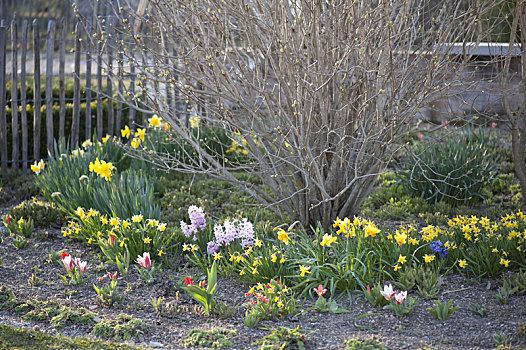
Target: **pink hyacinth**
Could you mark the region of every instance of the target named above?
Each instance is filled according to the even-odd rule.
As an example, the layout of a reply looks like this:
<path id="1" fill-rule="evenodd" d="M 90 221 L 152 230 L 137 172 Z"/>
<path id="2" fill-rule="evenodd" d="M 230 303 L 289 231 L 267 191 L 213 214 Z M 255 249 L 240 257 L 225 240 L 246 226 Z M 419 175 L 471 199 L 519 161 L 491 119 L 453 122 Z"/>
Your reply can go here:
<path id="1" fill-rule="evenodd" d="M 190 216 L 191 225 L 202 230 L 205 229 L 206 225 L 205 215 L 203 209 L 200 207 L 194 206 L 190 206 L 188 210 L 189 218 Z"/>

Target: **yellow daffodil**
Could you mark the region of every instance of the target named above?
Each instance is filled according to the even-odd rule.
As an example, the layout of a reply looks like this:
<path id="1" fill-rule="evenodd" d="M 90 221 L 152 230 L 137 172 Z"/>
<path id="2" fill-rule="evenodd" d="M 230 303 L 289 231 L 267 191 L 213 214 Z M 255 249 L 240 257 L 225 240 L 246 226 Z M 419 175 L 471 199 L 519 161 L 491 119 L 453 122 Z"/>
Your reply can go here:
<path id="1" fill-rule="evenodd" d="M 159 223 L 157 226 L 157 228 L 159 231 L 164 232 L 166 229 L 167 224 L 165 223 Z"/>
<path id="2" fill-rule="evenodd" d="M 130 130 L 128 126 L 126 125 L 124 129 L 121 130 L 121 136 L 124 138 L 129 139 L 130 135 Z"/>
<path id="3" fill-rule="evenodd" d="M 508 266 L 510 262 L 511 261 L 506 259 L 502 258 L 501 259 L 499 263 L 500 264 L 506 266 L 504 267 L 508 267 Z"/>
<path id="4" fill-rule="evenodd" d="M 459 260 L 458 264 L 460 268 L 466 268 L 467 264 L 466 260 L 462 259 L 460 260 Z"/>
<path id="5" fill-rule="evenodd" d="M 400 246 L 405 244 L 407 240 L 407 234 L 403 232 L 396 231 L 394 238 L 398 245 Z"/>
<path id="6" fill-rule="evenodd" d="M 217 253 L 217 252 L 213 254 L 214 261 L 221 259 L 223 256 L 222 257 L 221 253 Z"/>
<path id="7" fill-rule="evenodd" d="M 133 138 L 130 144 L 132 148 L 137 149 L 140 145 L 140 143 L 139 139 L 135 138 Z"/>
<path id="8" fill-rule="evenodd" d="M 312 273 L 310 271 L 311 267 L 308 267 L 303 265 L 299 265 L 300 272 L 300 276 L 302 277 L 306 275 L 304 274 L 308 274 Z"/>
<path id="9" fill-rule="evenodd" d="M 142 221 L 143 217 L 142 215 L 133 215 L 132 218 L 132 222 L 136 223 L 140 223 Z"/>
<path id="10" fill-rule="evenodd" d="M 130 225 L 129 221 L 126 220 L 122 222 L 122 224 L 123 228 L 127 229 Z"/>
<path id="11" fill-rule="evenodd" d="M 160 257 L 164 254 L 163 250 L 160 250 L 158 254 L 159 257 L 160 255 Z"/>
<path id="12" fill-rule="evenodd" d="M 398 260 L 398 263 L 403 264 L 407 261 L 406 258 L 406 256 L 402 256 L 400 253 Z"/>
<path id="13" fill-rule="evenodd" d="M 279 240 L 285 244 L 285 245 L 289 245 L 290 241 L 290 239 L 289 234 L 282 229 L 283 228 L 278 228 L 278 240 Z"/>
<path id="14" fill-rule="evenodd" d="M 106 143 L 111 137 L 112 136 L 107 134 L 105 137 L 102 137 L 102 143 Z"/>
<path id="15" fill-rule="evenodd" d="M 366 237 L 370 236 L 374 238 L 380 231 L 373 223 L 369 223 L 364 227 L 365 237 Z"/>
<path id="16" fill-rule="evenodd" d="M 321 246 L 326 246 L 330 247 L 332 243 L 337 243 L 337 237 L 331 236 L 333 235 L 325 234 L 324 235 L 322 240 L 320 243 Z"/>
<path id="17" fill-rule="evenodd" d="M 425 253 L 424 258 L 425 263 L 429 263 L 433 261 L 435 259 L 435 255 L 430 255 L 426 254 Z"/>
<path id="18" fill-rule="evenodd" d="M 186 243 L 184 243 L 183 246 L 183 251 L 189 251 L 190 249 L 190 245 Z"/>
<path id="19" fill-rule="evenodd" d="M 135 137 L 139 139 L 143 142 L 144 142 L 146 129 L 144 129 L 138 128 L 135 134 Z"/>
<path id="20" fill-rule="evenodd" d="M 259 247 L 263 246 L 262 245 L 262 241 L 257 238 L 255 238 L 254 242 L 254 246 Z"/>
<path id="21" fill-rule="evenodd" d="M 149 125 L 152 127 L 156 128 L 160 128 L 162 125 L 161 119 L 156 115 L 154 114 L 149 120 Z"/>
<path id="22" fill-rule="evenodd" d="M 277 256 L 274 252 L 271 256 L 271 260 L 274 264 L 277 260 Z"/>
<path id="23" fill-rule="evenodd" d="M 394 267 L 394 270 L 395 272 L 399 270 L 400 268 L 401 270 L 401 265 L 400 267 L 397 263 Z"/>
<path id="24" fill-rule="evenodd" d="M 45 165 L 44 161 L 42 160 L 41 159 L 40 162 L 36 162 L 30 166 L 31 170 L 37 175 L 39 175 L 42 170 L 44 169 Z"/>
<path id="25" fill-rule="evenodd" d="M 279 262 L 281 263 L 279 264 L 283 264 L 286 260 L 284 256 L 282 256 Z"/>
<path id="26" fill-rule="evenodd" d="M 144 238 L 144 243 L 147 244 L 151 243 L 151 239 L 149 237 L 145 237 L 147 238 Z"/>

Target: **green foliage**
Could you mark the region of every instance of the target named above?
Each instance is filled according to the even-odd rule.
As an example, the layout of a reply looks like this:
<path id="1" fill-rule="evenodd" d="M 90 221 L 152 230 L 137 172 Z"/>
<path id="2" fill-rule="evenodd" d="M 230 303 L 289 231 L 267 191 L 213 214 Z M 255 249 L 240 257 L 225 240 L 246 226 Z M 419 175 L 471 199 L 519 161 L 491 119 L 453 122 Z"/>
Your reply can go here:
<path id="1" fill-rule="evenodd" d="M 204 208 L 209 216 L 217 220 L 224 219 L 230 217 L 245 217 L 256 224 L 271 222 L 274 224 L 281 221 L 278 215 L 270 210 L 257 205 L 257 201 L 251 196 L 242 191 L 239 187 L 229 183 L 215 179 L 207 178 L 197 175 L 190 176 L 181 174 L 179 179 L 161 180 L 161 186 L 165 189 L 163 195 L 160 200 L 160 204 L 163 209 L 162 214 L 163 220 L 170 222 L 178 223 L 187 219 L 186 214 L 189 206 L 198 203 Z M 250 177 L 246 174 L 235 174 L 240 180 L 249 180 L 258 184 L 258 180 Z"/>
<path id="2" fill-rule="evenodd" d="M 481 317 L 485 317 L 486 313 L 486 304 L 484 304 L 472 303 L 471 305 L 470 303 L 469 310 L 472 312 L 481 316 Z"/>
<path id="3" fill-rule="evenodd" d="M 55 227 L 60 227 L 65 220 L 65 215 L 56 205 L 50 202 L 45 202 L 34 198 L 31 200 L 27 200 L 10 209 L 8 215 L 16 221 L 17 221 L 21 218 L 30 218 L 33 220 L 35 227 L 45 228 L 54 226 Z"/>
<path id="4" fill-rule="evenodd" d="M 12 243 L 15 248 L 19 250 L 23 249 L 27 246 L 28 242 L 26 238 L 22 235 L 20 235 L 16 234 L 13 238 L 13 239 Z"/>
<path id="5" fill-rule="evenodd" d="M 383 345 L 378 341 L 374 339 L 370 338 L 371 339 L 358 340 L 360 339 L 352 339 L 346 342 L 344 350 L 387 350 L 388 348 Z"/>
<path id="6" fill-rule="evenodd" d="M 292 349 L 305 350 L 305 345 L 306 335 L 300 331 L 299 326 L 294 329 L 290 329 L 285 327 L 281 327 L 278 329 L 269 329 L 270 334 L 265 336 L 260 340 L 254 342 L 254 345 L 261 345 L 261 350 L 269 350 Z"/>
<path id="7" fill-rule="evenodd" d="M 25 329 L 13 328 L 7 325 L 0 324 L 0 348 L 5 349 L 66 349 L 89 350 L 95 349 L 100 350 L 139 350 L 139 348 L 133 346 L 111 342 L 96 341 L 83 338 L 69 338 L 59 335 L 53 336 L 37 331 L 30 331 Z"/>
<path id="8" fill-rule="evenodd" d="M 321 295 L 319 295 L 314 307 L 318 312 L 323 313 L 334 313 L 332 314 L 346 313 L 351 312 L 348 310 L 343 308 L 339 308 L 336 300 L 334 300 L 331 298 L 326 299 Z"/>
<path id="9" fill-rule="evenodd" d="M 30 175 L 19 170 L 10 169 L 8 172 L 7 177 L 0 180 L 0 203 L 7 203 L 13 199 L 18 200 L 28 199 L 34 196 L 38 195 L 39 191 L 34 182 L 34 176 Z"/>
<path id="10" fill-rule="evenodd" d="M 68 214 L 73 214 L 78 207 L 91 208 L 100 212 L 104 215 L 115 215 L 122 218 L 129 218 L 135 214 L 140 213 L 146 218 L 160 218 L 160 209 L 154 199 L 153 185 L 145 174 L 130 170 L 113 175 L 110 182 L 106 180 L 89 170 L 91 164 L 97 159 L 112 163 L 115 168 L 124 158 L 123 151 L 110 140 L 103 144 L 94 142 L 92 146 L 87 146 L 85 150 L 80 149 L 69 152 L 65 146 L 59 147 L 55 144 L 55 155 L 46 164 L 45 168 L 37 177 L 36 182 L 47 200 L 54 203 Z"/>
<path id="11" fill-rule="evenodd" d="M 13 291 L 2 285 L 1 287 L 0 285 L 0 309 L 13 309 L 19 305 L 20 304 L 17 300 L 13 292 Z"/>
<path id="12" fill-rule="evenodd" d="M 93 286 L 97 294 L 97 299 L 101 304 L 101 305 L 110 307 L 117 303 L 121 303 L 123 296 L 118 295 L 117 290 L 117 286 L 118 282 L 116 273 L 112 274 L 108 272 L 108 276 L 105 275 L 98 280 L 103 281 L 106 277 L 110 278 L 108 283 L 104 282 L 101 288 L 94 284 Z"/>
<path id="13" fill-rule="evenodd" d="M 104 319 L 97 323 L 93 329 L 92 333 L 96 336 L 103 338 L 112 338 L 117 341 L 124 341 L 129 340 L 143 333 L 147 326 L 143 321 L 127 314 L 121 313 L 113 320 L 108 319 Z"/>
<path id="14" fill-rule="evenodd" d="M 513 274 L 511 278 L 513 285 L 516 289 L 516 293 L 520 295 L 525 294 L 526 292 L 526 269 L 521 269 L 521 270 Z"/>
<path id="15" fill-rule="evenodd" d="M 433 298 L 437 296 L 440 290 L 438 283 L 439 276 L 438 272 L 433 270 L 433 269 L 421 267 L 415 268 L 416 272 L 416 282 L 418 293 L 426 299 Z"/>
<path id="16" fill-rule="evenodd" d="M 512 341 L 512 337 L 502 332 L 497 332 L 493 334 L 493 339 L 496 346 L 500 349 L 509 347 Z"/>
<path id="17" fill-rule="evenodd" d="M 213 329 L 206 331 L 194 329 L 187 333 L 187 336 L 185 340 L 185 347 L 192 347 L 210 349 L 218 349 L 230 347 L 233 345 L 230 339 L 236 335 L 236 332 L 232 330 L 217 328 L 219 329 Z"/>
<path id="18" fill-rule="evenodd" d="M 434 302 L 435 304 L 435 308 L 431 307 L 427 308 L 431 313 L 434 317 L 440 320 L 447 320 L 449 317 L 458 307 L 451 307 L 451 303 L 454 301 L 450 300 L 444 304 L 442 304 L 439 300 L 435 300 Z"/>
<path id="19" fill-rule="evenodd" d="M 406 316 L 412 313 L 414 306 L 418 300 L 418 298 L 413 298 L 411 297 L 406 299 L 401 302 L 397 302 L 393 299 L 391 299 L 389 304 L 383 307 L 385 308 L 382 309 L 393 311 L 397 316 L 401 317 Z"/>
<path id="20" fill-rule="evenodd" d="M 431 203 L 438 203 L 444 201 L 454 206 L 473 203 L 485 199 L 484 187 L 494 179 L 497 171 L 497 159 L 490 151 L 491 138 L 490 134 L 480 130 L 475 131 L 467 127 L 465 134 L 457 133 L 445 136 L 443 142 L 416 144 L 414 151 L 407 155 L 398 165 L 397 178 L 406 193 L 422 198 Z"/>
<path id="21" fill-rule="evenodd" d="M 379 283 L 376 287 L 370 288 L 368 284 L 367 287 L 364 291 L 364 295 L 367 301 L 373 306 L 379 308 L 381 308 L 387 305 L 388 301 L 380 292 L 381 289 Z M 411 288 L 409 288 L 402 288 L 407 290 Z"/>
<path id="22" fill-rule="evenodd" d="M 208 272 L 207 284 L 202 282 L 200 286 L 195 286 L 191 278 L 185 278 L 185 282 L 186 286 L 181 288 L 190 294 L 194 299 L 202 305 L 204 311 L 208 316 L 214 308 L 216 304 L 214 297 L 216 291 L 217 283 L 217 266 L 215 260 Z"/>
<path id="23" fill-rule="evenodd" d="M 502 286 L 498 288 L 496 295 L 495 294 L 496 299 L 499 304 L 507 304 L 508 298 L 512 295 L 516 293 L 518 289 L 518 287 L 512 287 L 512 286 L 509 280 L 505 279 Z"/>

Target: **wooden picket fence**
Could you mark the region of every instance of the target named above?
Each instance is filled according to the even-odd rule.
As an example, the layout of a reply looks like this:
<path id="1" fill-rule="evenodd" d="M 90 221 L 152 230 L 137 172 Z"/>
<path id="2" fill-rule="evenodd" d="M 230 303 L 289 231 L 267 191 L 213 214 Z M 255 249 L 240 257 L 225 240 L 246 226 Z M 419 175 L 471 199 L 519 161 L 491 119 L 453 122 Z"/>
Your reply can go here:
<path id="1" fill-rule="evenodd" d="M 32 21 L 22 20 L 21 28 L 15 19 L 8 23 L 4 21 L 0 24 L 0 157 L 2 177 L 6 175 L 8 167 L 27 169 L 29 164 L 40 159 L 41 149 L 41 128 L 45 128 L 47 151 L 53 154 L 54 140 L 68 138 L 71 145 L 75 145 L 86 139 L 90 139 L 95 131 L 99 137 L 106 135 L 118 135 L 120 129 L 124 127 L 122 120 L 123 110 L 128 109 L 128 125 L 133 131 L 135 123 L 136 109 L 123 104 L 118 98 L 115 109 L 113 104 L 114 86 L 119 96 L 123 96 L 124 83 L 130 91 L 135 91 L 135 68 L 131 65 L 123 67 L 122 52 L 115 54 L 112 50 L 112 45 L 90 44 L 92 25 L 79 22 L 75 24 L 73 47 L 67 46 L 68 26 L 67 21 L 47 20 L 47 33 L 41 33 L 38 19 Z M 66 100 L 66 81 L 73 79 L 73 101 Z M 33 100 L 26 98 L 26 83 L 29 77 L 33 79 Z M 11 132 L 8 136 L 6 107 L 9 103 L 11 111 Z M 71 121 L 66 122 L 66 105 L 69 101 L 73 103 Z M 66 53 L 73 50 L 73 69 L 68 69 Z M 52 105 L 59 102 L 59 119 L 54 121 Z M 58 76 L 59 99 L 53 96 L 53 85 Z M 33 104 L 33 116 L 28 115 L 26 106 L 29 102 Z M 80 114 L 82 103 L 85 103 L 85 119 L 81 121 Z M 9 81 L 11 84 L 11 98 L 7 101 L 6 94 Z M 45 80 L 41 72 L 41 59 L 45 60 Z M 103 117 L 103 103 L 107 99 L 107 118 Z M 79 131 L 82 122 L 86 133 L 80 136 Z M 33 138 L 30 146 L 28 134 L 31 130 Z M 41 99 L 41 88 L 45 88 L 45 97 Z M 81 99 L 81 86 L 85 91 L 85 97 Z M 33 71 L 29 73 L 26 69 L 28 65 L 33 67 Z M 41 125 L 43 112 L 45 114 L 45 125 Z M 11 137 L 10 143 L 11 154 L 8 154 L 8 141 Z M 45 42 L 45 53 L 41 48 L 41 41 Z M 92 102 L 96 102 L 96 110 L 92 111 Z M 92 120 L 96 114 L 96 125 L 92 125 Z M 5 73 L 9 64 L 10 74 Z M 103 82 L 107 84 L 104 92 L 103 88 Z M 65 124 L 71 125 L 68 131 Z M 47 108 L 41 108 L 44 102 Z M 106 118 L 108 123 L 102 125 Z M 8 44 L 12 50 L 7 50 Z"/>

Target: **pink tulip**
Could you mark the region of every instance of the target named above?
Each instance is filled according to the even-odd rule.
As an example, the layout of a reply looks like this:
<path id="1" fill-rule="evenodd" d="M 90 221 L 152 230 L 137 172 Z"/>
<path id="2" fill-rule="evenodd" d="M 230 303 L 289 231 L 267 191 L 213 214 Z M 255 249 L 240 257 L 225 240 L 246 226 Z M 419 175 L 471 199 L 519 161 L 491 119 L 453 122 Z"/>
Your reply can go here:
<path id="1" fill-rule="evenodd" d="M 149 252 L 145 252 L 142 257 L 138 255 L 137 262 L 140 266 L 147 268 L 150 268 L 151 266 L 151 261 Z"/>
<path id="2" fill-rule="evenodd" d="M 423 134 L 418 134 L 418 138 L 421 139 L 423 138 Z"/>
<path id="3" fill-rule="evenodd" d="M 313 290 L 318 294 L 316 295 L 321 296 L 325 294 L 327 290 L 328 289 L 323 289 L 323 285 L 320 284 L 318 287 L 319 288 L 313 288 Z"/>
<path id="4" fill-rule="evenodd" d="M 68 272 L 72 271 L 74 267 L 74 265 L 72 257 L 66 254 L 62 260 L 62 262 L 64 265 L 64 266 Z"/>
<path id="5" fill-rule="evenodd" d="M 393 289 L 392 285 L 390 284 L 389 286 L 385 285 L 384 288 L 384 290 L 380 292 L 382 296 L 384 296 L 385 299 L 390 300 L 394 297 L 396 292 Z"/>
<path id="6" fill-rule="evenodd" d="M 80 261 L 79 259 L 79 263 L 77 265 L 81 272 L 85 272 L 87 267 L 87 262 L 85 261 Z"/>
<path id="7" fill-rule="evenodd" d="M 492 128 L 496 128 L 497 125 L 494 121 L 491 125 Z"/>
<path id="8" fill-rule="evenodd" d="M 403 303 L 407 298 L 407 291 L 403 291 L 395 295 L 395 302 L 399 305 Z"/>

